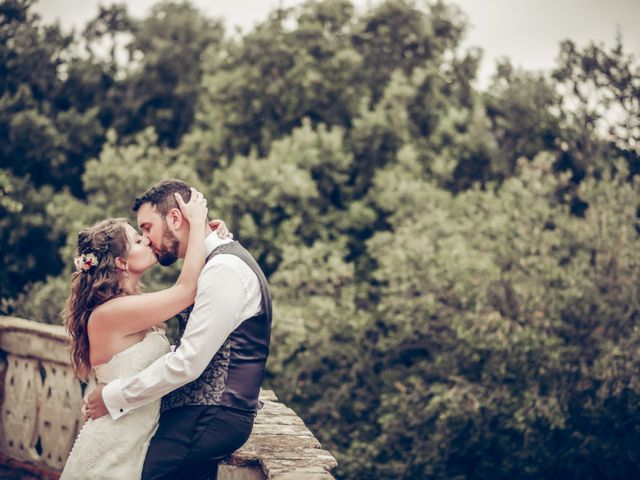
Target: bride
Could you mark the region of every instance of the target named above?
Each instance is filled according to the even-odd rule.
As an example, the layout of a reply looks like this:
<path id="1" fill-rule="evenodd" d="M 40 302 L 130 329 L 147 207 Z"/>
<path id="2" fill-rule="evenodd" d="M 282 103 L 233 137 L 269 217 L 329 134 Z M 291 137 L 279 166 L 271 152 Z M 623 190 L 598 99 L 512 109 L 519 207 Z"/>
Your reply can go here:
<path id="1" fill-rule="evenodd" d="M 191 197 L 188 204 L 176 193 L 176 202 L 190 225 L 188 246 L 180 276 L 174 286 L 158 292 L 142 294 L 139 283 L 142 273 L 158 262 L 147 239 L 139 235 L 125 218 L 108 219 L 80 232 L 78 238 L 78 255 L 74 261 L 77 271 L 73 274 L 70 297 L 64 313 L 64 321 L 70 337 L 71 357 L 74 374 L 86 381 L 93 367 L 99 383 L 107 383 L 116 378 L 130 376 L 145 368 L 169 350 L 169 343 L 161 327 L 166 320 L 174 316 L 194 302 L 198 277 L 204 265 L 205 257 L 204 235 L 207 215 L 206 201 L 201 193 L 191 188 Z M 88 419 L 79 433 L 61 476 L 61 480 L 82 479 L 140 479 L 147 448 L 158 424 L 160 404 L 159 400 L 135 410 L 115 421 L 108 415 L 94 420 Z M 225 224 L 221 222 L 216 234 L 227 236 Z"/>

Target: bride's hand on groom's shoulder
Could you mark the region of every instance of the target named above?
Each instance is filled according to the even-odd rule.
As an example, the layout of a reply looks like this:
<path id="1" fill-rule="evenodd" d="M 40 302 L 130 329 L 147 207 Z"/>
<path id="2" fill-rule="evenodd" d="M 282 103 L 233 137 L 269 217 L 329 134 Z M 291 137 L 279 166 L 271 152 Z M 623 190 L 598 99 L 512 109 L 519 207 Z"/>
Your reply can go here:
<path id="1" fill-rule="evenodd" d="M 186 204 L 180 193 L 176 192 L 174 196 L 179 207 L 183 215 L 190 224 L 201 221 L 205 224 L 207 217 L 208 210 L 207 207 L 207 202 L 202 193 L 191 187 L 191 196 L 188 202 Z"/>
<path id="2" fill-rule="evenodd" d="M 229 230 L 227 226 L 223 220 L 219 219 L 214 219 L 208 222 L 211 229 L 215 232 L 220 239 L 233 239 L 233 234 Z"/>

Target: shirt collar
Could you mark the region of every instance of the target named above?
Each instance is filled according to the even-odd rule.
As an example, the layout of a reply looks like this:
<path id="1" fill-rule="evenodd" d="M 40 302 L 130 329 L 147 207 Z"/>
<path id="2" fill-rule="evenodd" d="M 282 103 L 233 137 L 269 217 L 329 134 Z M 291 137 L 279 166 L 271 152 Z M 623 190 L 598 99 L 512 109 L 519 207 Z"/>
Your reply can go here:
<path id="1" fill-rule="evenodd" d="M 205 239 L 205 257 L 209 256 L 213 250 L 222 245 L 230 243 L 234 240 L 230 239 L 223 239 L 219 238 L 215 231 L 209 234 Z"/>

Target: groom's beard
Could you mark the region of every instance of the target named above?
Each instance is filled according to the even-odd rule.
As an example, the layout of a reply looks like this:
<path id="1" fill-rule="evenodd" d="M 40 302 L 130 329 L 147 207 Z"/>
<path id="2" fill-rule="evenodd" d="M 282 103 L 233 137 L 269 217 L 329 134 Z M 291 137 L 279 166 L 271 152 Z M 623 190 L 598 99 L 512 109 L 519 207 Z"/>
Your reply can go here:
<path id="1" fill-rule="evenodd" d="M 170 231 L 165 222 L 165 230 L 163 235 L 163 239 L 161 247 L 155 253 L 160 265 L 165 266 L 171 265 L 177 261 L 179 249 L 179 241 L 173 232 Z"/>

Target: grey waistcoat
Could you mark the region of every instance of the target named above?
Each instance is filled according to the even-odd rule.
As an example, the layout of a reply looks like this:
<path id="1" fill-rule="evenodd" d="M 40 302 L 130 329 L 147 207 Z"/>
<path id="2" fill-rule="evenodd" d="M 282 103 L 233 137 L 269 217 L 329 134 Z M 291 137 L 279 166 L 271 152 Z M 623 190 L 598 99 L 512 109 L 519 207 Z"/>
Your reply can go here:
<path id="1" fill-rule="evenodd" d="M 254 413 L 259 407 L 259 393 L 269 349 L 272 314 L 271 299 L 266 279 L 261 269 L 250 253 L 237 242 L 231 242 L 215 249 L 207 258 L 207 263 L 215 256 L 221 254 L 231 254 L 237 256 L 255 272 L 259 280 L 262 297 L 261 310 L 257 315 L 243 321 L 227 338 L 199 378 L 167 394 L 162 400 L 162 411 L 186 405 L 220 405 Z M 193 305 L 179 314 L 179 339 L 183 334 Z"/>

